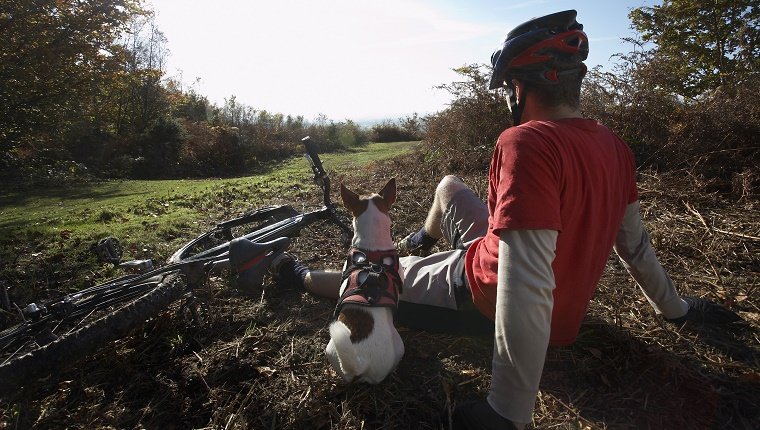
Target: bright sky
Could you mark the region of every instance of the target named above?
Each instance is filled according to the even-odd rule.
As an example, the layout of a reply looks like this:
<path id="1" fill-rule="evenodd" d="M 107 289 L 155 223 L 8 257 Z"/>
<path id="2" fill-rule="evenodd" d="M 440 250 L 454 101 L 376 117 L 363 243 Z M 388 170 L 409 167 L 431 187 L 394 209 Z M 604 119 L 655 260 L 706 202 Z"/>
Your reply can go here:
<path id="1" fill-rule="evenodd" d="M 627 15 L 631 8 L 659 4 L 659 0 L 517 0 L 512 2 L 491 0 L 275 0 L 146 0 L 154 6 L 158 27 L 168 39 L 169 55 L 167 73 L 190 85 L 200 78 L 195 90 L 220 106 L 232 94 L 241 102 L 256 109 L 302 116 L 312 122 L 320 113 L 335 121 L 350 119 L 357 121 L 399 118 L 416 112 L 423 115 L 444 109 L 450 100 L 448 93 L 433 87 L 458 80 L 452 69 L 461 65 L 489 63 L 491 55 L 513 27 L 531 18 L 567 9 L 577 9 L 578 17 L 590 39 L 589 66 L 601 65 L 610 70 L 610 55 L 631 50 L 631 46 L 619 39 L 633 35 Z"/>

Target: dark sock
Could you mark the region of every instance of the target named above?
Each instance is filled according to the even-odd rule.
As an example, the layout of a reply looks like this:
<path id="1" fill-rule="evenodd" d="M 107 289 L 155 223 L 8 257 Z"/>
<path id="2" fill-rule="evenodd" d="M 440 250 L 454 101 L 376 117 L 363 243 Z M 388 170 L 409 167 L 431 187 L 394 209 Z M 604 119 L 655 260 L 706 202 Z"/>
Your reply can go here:
<path id="1" fill-rule="evenodd" d="M 306 276 L 310 271 L 308 267 L 295 260 L 289 260 L 282 263 L 278 273 L 279 278 L 277 283 L 288 285 L 293 285 L 304 290 L 305 286 L 304 281 Z"/>
<path id="2" fill-rule="evenodd" d="M 424 250 L 429 250 L 437 243 L 438 239 L 430 236 L 423 227 L 416 233 L 410 238 L 410 242 L 411 248 L 420 248 Z"/>

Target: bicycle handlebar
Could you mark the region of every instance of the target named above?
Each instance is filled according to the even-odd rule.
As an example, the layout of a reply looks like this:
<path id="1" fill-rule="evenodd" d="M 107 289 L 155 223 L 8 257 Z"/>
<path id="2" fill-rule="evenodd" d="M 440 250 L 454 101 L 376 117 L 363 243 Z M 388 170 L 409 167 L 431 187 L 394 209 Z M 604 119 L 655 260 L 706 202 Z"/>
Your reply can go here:
<path id="1" fill-rule="evenodd" d="M 318 155 L 315 144 L 311 141 L 310 136 L 305 136 L 302 140 L 306 150 L 306 154 L 312 166 L 312 169 L 315 175 L 315 180 L 320 177 L 326 176 L 326 174 L 323 168 L 322 163 Z"/>
<path id="2" fill-rule="evenodd" d="M 314 176 L 313 180 L 323 189 L 323 200 L 325 207 L 332 207 L 330 196 L 330 182 L 329 177 L 324 170 L 322 163 L 319 157 L 315 143 L 311 141 L 310 136 L 306 136 L 301 140 L 305 147 L 306 153 L 305 155 L 311 166 Z"/>

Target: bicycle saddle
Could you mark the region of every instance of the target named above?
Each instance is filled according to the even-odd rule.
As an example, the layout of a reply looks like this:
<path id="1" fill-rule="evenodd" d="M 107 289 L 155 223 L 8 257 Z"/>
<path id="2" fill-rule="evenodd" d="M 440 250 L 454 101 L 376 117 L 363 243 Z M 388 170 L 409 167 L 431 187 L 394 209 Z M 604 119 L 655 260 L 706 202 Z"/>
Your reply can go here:
<path id="1" fill-rule="evenodd" d="M 282 237 L 269 242 L 256 243 L 244 238 L 238 238 L 231 241 L 229 247 L 229 259 L 231 267 L 237 272 L 237 288 L 244 291 L 252 291 L 257 288 L 261 287 L 265 275 L 273 259 L 283 253 L 288 247 L 291 239 L 287 237 Z"/>

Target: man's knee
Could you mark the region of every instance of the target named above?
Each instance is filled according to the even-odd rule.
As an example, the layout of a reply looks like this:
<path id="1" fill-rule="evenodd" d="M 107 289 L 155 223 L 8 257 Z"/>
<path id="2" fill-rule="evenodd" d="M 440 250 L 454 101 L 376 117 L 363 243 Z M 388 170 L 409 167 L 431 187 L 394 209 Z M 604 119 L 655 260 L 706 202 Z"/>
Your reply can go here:
<path id="1" fill-rule="evenodd" d="M 441 202 L 445 205 L 450 201 L 454 194 L 461 190 L 468 188 L 466 184 L 458 177 L 454 175 L 447 175 L 441 180 L 436 188 L 436 194 Z"/>

